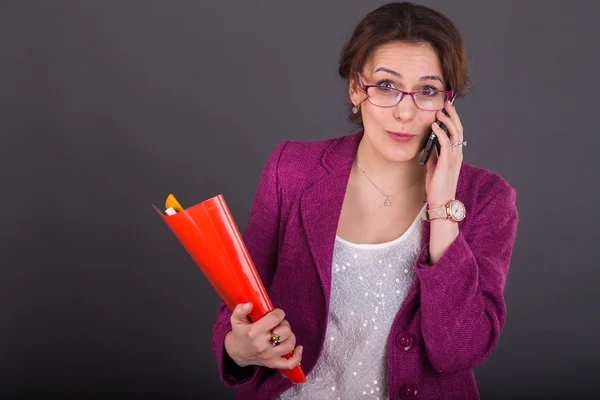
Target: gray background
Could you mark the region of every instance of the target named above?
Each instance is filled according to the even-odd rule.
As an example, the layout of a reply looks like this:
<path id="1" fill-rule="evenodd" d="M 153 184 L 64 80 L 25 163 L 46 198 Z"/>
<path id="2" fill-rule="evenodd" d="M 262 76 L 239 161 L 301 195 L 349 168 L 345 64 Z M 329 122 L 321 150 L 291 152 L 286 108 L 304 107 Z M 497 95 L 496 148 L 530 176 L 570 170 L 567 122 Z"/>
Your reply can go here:
<path id="1" fill-rule="evenodd" d="M 0 1 L 0 165 L 2 218 L 0 222 L 0 396 L 30 397 L 37 393 L 57 393 L 80 398 L 92 393 L 135 394 L 168 398 L 232 398 L 233 392 L 220 383 L 209 345 L 219 298 L 153 209 L 172 191 L 186 207 L 222 192 L 243 231 L 261 170 L 277 144 L 286 139 L 325 139 L 353 132 L 346 120 L 347 87 L 336 75 L 338 53 L 359 19 L 384 1 L 347 1 L 44 1 Z M 517 191 L 521 221 L 506 291 L 508 319 L 499 344 L 492 356 L 475 371 L 483 399 L 587 398 L 600 391 L 596 375 L 600 359 L 598 341 L 598 156 L 599 54 L 598 2 L 588 1 L 438 1 L 423 1 L 449 15 L 463 33 L 472 65 L 473 91 L 456 105 L 466 130 L 465 161 L 500 173 Z"/>

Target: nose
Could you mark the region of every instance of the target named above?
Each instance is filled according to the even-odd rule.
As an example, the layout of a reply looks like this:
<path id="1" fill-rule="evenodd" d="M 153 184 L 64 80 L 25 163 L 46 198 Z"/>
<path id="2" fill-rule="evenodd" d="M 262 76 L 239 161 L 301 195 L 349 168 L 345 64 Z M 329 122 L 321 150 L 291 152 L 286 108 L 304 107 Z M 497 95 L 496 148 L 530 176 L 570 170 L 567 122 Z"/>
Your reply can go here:
<path id="1" fill-rule="evenodd" d="M 393 108 L 394 117 L 399 120 L 406 121 L 410 121 L 414 118 L 416 113 L 418 109 L 411 95 L 406 94 L 402 96 L 402 97 L 398 104 Z"/>

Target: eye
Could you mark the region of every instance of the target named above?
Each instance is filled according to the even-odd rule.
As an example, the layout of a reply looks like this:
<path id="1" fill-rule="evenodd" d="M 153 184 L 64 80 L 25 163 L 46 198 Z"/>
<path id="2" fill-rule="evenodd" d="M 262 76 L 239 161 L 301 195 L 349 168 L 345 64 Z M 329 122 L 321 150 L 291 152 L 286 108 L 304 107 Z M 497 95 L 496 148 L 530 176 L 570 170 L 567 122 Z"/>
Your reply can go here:
<path id="1" fill-rule="evenodd" d="M 377 86 L 380 86 L 380 90 L 385 91 L 387 90 L 385 89 L 395 89 L 395 87 L 394 83 L 388 80 L 382 80 L 377 83 Z"/>
<path id="2" fill-rule="evenodd" d="M 421 93 L 426 96 L 431 97 L 436 96 L 438 93 L 438 89 L 432 86 L 426 86 L 421 89 Z"/>

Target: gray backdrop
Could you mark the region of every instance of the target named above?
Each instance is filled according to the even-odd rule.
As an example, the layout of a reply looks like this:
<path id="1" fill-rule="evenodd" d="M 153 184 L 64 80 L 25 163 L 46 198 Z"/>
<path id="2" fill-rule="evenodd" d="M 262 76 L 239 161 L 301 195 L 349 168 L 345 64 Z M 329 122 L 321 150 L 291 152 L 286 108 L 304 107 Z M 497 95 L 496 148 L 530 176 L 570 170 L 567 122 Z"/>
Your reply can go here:
<path id="1" fill-rule="evenodd" d="M 176 239 L 152 209 L 172 191 L 186 207 L 222 192 L 243 231 L 261 170 L 277 144 L 286 139 L 324 139 L 353 132 L 346 120 L 347 88 L 336 75 L 338 52 L 361 17 L 384 1 L 334 1 L 51 1 L 1 0 L 0 5 L 0 171 L 2 200 L 0 279 L 0 396 L 29 396 L 50 392 L 81 398 L 94 393 L 133 394 L 169 398 L 233 398 L 233 392 L 221 384 L 209 346 L 219 298 Z M 465 127 L 465 161 L 500 173 L 517 191 L 521 221 L 506 292 L 508 320 L 494 355 L 475 371 L 483 399 L 587 398 L 600 391 L 595 375 L 600 360 L 598 341 L 598 159 L 599 51 L 598 2 L 588 1 L 430 1 L 422 2 L 447 14 L 462 30 L 472 64 L 474 89 L 457 107 Z"/>

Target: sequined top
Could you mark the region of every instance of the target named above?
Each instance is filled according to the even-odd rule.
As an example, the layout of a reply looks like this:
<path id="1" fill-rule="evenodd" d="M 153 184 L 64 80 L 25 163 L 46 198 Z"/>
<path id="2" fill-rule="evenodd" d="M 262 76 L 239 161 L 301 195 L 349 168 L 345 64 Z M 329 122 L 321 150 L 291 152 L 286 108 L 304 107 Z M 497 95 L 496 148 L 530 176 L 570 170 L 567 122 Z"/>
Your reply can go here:
<path id="1" fill-rule="evenodd" d="M 293 387 L 280 396 L 279 400 L 298 399 L 364 399 L 381 400 L 388 399 L 387 380 L 387 341 L 392 324 L 415 279 L 414 263 L 421 249 L 422 219 L 420 213 L 402 236 L 392 241 L 380 244 L 357 244 L 349 242 L 337 236 L 334 246 L 331 297 L 325 345 L 315 367 L 307 377 L 307 382 Z"/>

